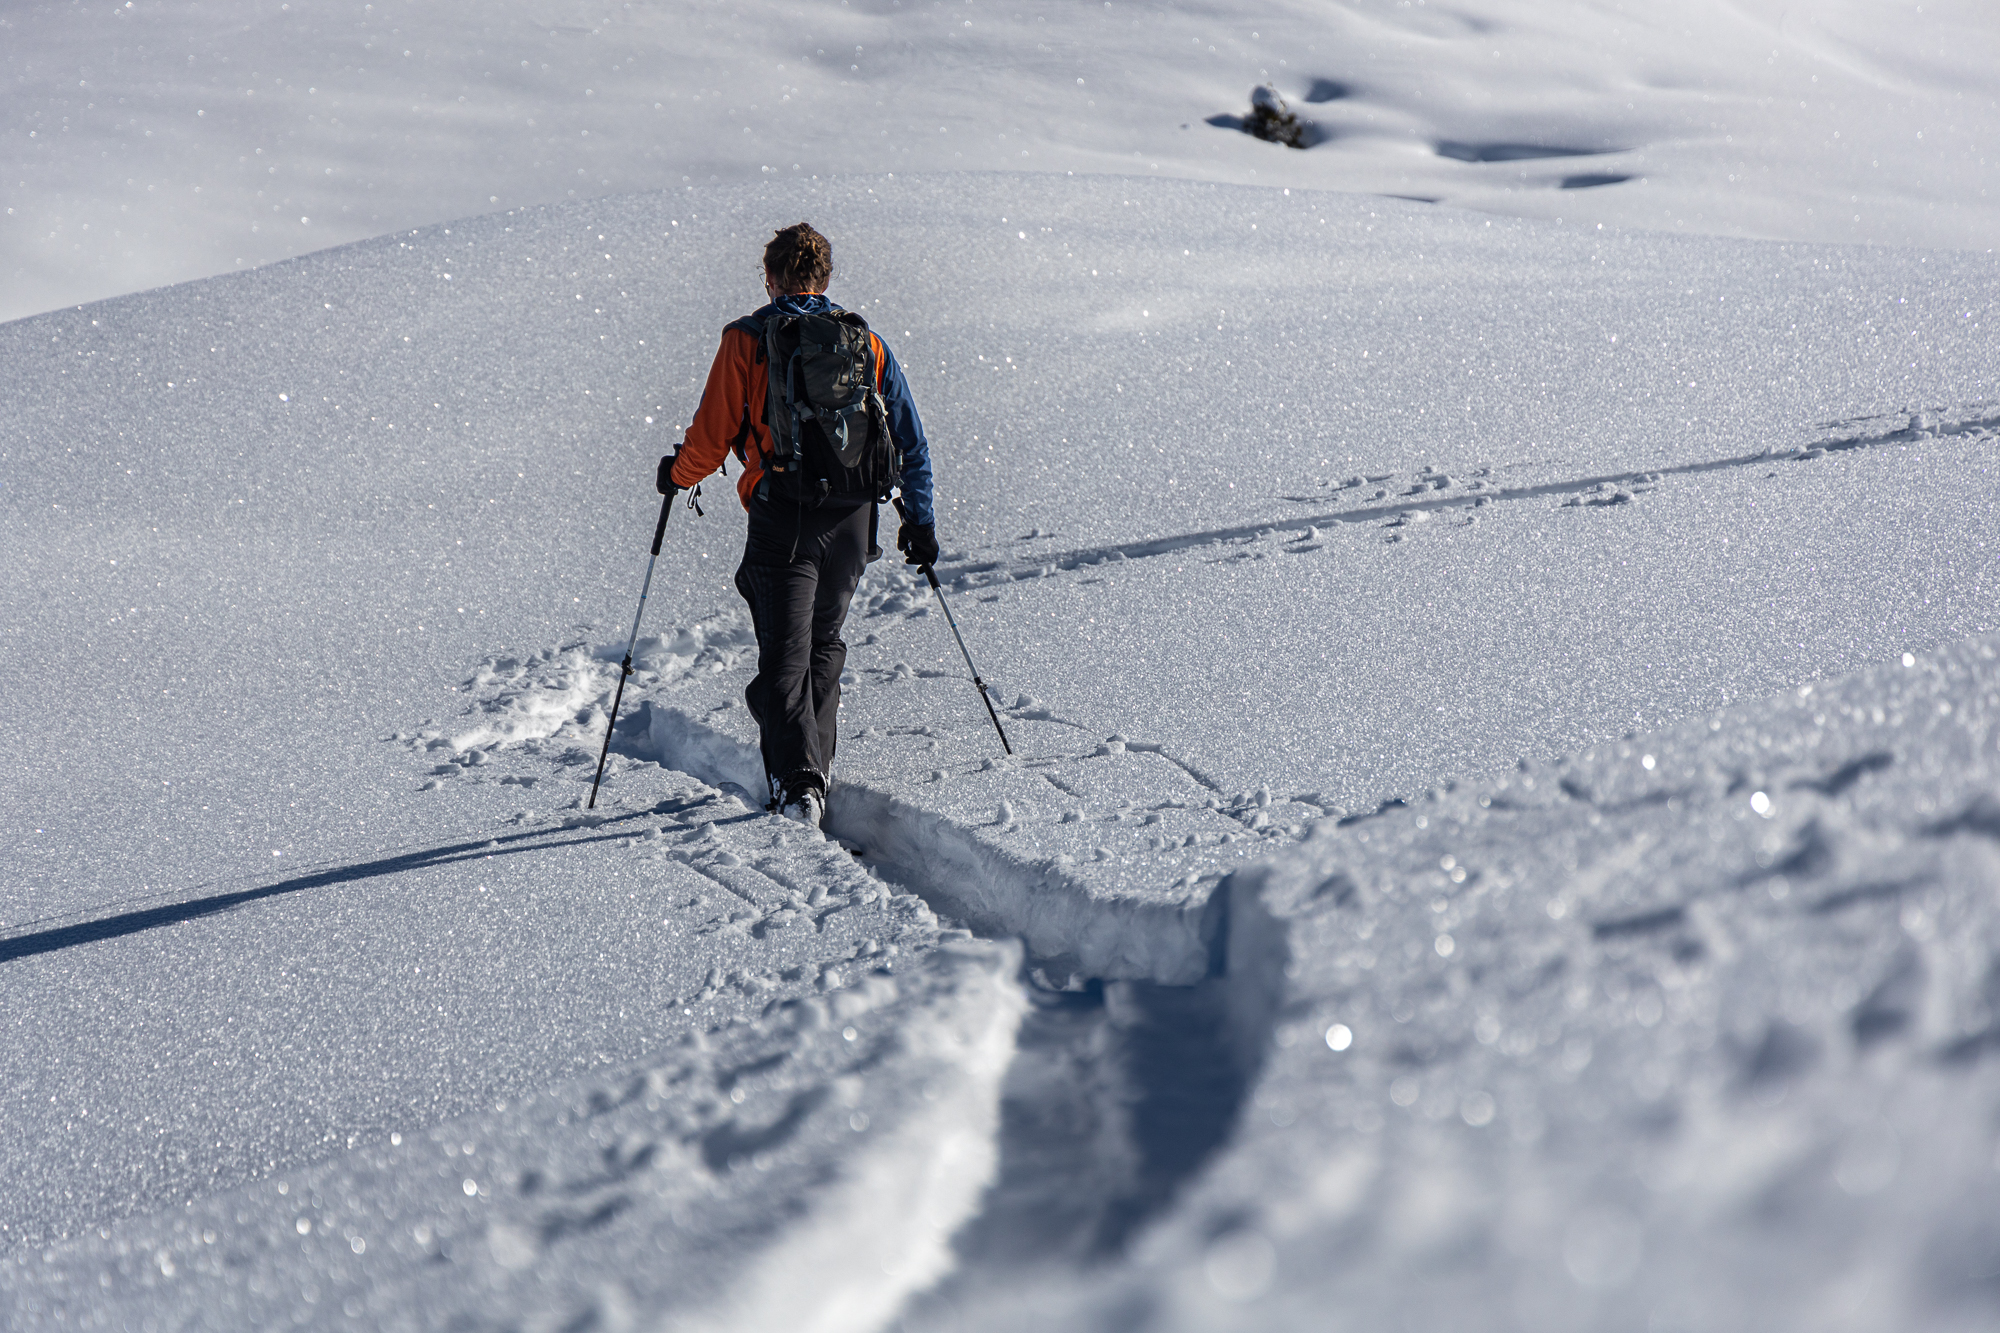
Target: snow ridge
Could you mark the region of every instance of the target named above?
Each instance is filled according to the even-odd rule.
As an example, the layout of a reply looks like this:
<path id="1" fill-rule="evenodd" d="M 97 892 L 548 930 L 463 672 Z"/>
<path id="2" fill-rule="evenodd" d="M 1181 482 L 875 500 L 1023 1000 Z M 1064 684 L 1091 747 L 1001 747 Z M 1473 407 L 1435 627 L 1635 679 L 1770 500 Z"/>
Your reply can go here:
<path id="1" fill-rule="evenodd" d="M 329 1161 L 0 1261 L 0 1302 L 55 1291 L 44 1312 L 190 1331 L 354 1322 L 379 1330 L 584 1328 L 793 1329 L 845 1333 L 871 1329 L 946 1263 L 945 1244 L 990 1179 L 999 1088 L 1023 1009 L 1016 945 L 962 940 L 876 971 L 835 993 L 786 999 L 762 1017 L 690 1037 L 642 1063 L 553 1087 L 522 1101 L 403 1134 L 377 1137 Z"/>
<path id="2" fill-rule="evenodd" d="M 930 1286 L 953 1265 L 949 1241 L 962 1223 L 976 1212 L 997 1160 L 998 1088 L 1014 1056 L 1016 1031 L 1026 1008 L 1025 994 L 1012 980 L 1019 963 L 1018 945 L 944 944 L 937 963 L 961 978 L 947 1003 L 911 1010 L 897 1036 L 903 1055 L 922 1063 L 923 1091 L 893 1134 L 878 1134 L 845 1166 L 841 1182 L 733 1285 L 727 1299 L 705 1315 L 667 1321 L 663 1327 L 700 1333 L 786 1329 L 809 1333 L 869 1333 L 894 1314 L 909 1296 Z M 831 1282 L 800 1281 L 802 1273 L 832 1278 Z"/>

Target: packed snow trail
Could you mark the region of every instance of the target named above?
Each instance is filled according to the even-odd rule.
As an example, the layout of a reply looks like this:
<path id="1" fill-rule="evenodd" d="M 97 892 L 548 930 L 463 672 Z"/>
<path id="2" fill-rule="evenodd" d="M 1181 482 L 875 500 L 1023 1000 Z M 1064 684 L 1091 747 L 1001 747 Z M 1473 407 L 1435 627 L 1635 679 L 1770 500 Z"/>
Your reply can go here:
<path id="1" fill-rule="evenodd" d="M 689 1037 L 653 1060 L 539 1092 L 521 1101 L 371 1141 L 312 1169 L 296 1170 L 56 1246 L 0 1259 L 0 1298 L 32 1326 L 138 1326 L 187 1331 L 309 1326 L 406 1330 L 672 1326 L 677 1328 L 868 1333 L 949 1265 L 946 1242 L 991 1173 L 996 1096 L 1020 1012 L 1015 949 L 967 941 L 873 967 L 863 958 L 851 986 L 774 1005 L 764 1017 Z"/>

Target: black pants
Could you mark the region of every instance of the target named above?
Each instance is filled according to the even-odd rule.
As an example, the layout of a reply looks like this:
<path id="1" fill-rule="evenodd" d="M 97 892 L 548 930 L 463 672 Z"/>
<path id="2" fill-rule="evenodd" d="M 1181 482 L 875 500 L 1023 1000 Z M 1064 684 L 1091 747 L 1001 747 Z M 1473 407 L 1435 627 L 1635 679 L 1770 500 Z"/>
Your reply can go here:
<path id="1" fill-rule="evenodd" d="M 840 635 L 849 604 L 868 559 L 873 504 L 832 499 L 809 509 L 781 499 L 752 498 L 744 556 L 734 581 L 749 605 L 759 649 L 758 672 L 744 693 L 758 728 L 767 777 L 780 786 L 806 770 L 827 779 L 835 755 L 837 718 L 846 646 Z"/>

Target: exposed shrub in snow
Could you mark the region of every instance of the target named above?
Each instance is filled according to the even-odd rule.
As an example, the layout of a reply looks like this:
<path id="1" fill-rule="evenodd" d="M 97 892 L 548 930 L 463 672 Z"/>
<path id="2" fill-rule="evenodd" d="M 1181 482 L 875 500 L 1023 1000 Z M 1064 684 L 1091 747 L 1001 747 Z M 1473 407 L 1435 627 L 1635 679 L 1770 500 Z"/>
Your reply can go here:
<path id="1" fill-rule="evenodd" d="M 1309 128 L 1287 105 L 1275 88 L 1269 85 L 1260 85 L 1252 90 L 1250 115 L 1241 123 L 1244 132 L 1265 140 L 1300 149 L 1310 145 Z"/>

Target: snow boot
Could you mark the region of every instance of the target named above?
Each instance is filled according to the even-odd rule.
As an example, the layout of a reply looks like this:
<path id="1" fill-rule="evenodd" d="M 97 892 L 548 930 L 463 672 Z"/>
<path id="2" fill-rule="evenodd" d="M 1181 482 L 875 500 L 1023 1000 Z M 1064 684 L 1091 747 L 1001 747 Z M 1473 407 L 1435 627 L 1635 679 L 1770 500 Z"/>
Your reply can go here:
<path id="1" fill-rule="evenodd" d="M 817 773 L 802 771 L 786 781 L 777 812 L 783 817 L 808 826 L 816 830 L 821 829 L 825 808 L 824 783 Z"/>

